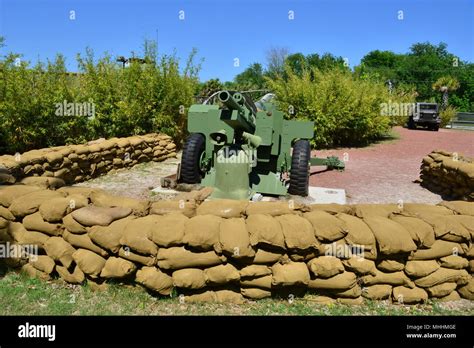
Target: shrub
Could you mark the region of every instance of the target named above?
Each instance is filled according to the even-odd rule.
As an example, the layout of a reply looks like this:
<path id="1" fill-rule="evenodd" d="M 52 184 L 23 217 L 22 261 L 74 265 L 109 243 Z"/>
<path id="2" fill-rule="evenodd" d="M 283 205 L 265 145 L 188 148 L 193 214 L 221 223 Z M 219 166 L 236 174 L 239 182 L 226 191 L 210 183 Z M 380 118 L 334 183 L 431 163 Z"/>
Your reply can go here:
<path id="1" fill-rule="evenodd" d="M 446 127 L 446 125 L 450 124 L 451 120 L 456 116 L 457 112 L 458 112 L 456 108 L 452 106 L 448 106 L 443 110 L 440 111 L 440 115 L 441 121 L 440 127 Z"/>

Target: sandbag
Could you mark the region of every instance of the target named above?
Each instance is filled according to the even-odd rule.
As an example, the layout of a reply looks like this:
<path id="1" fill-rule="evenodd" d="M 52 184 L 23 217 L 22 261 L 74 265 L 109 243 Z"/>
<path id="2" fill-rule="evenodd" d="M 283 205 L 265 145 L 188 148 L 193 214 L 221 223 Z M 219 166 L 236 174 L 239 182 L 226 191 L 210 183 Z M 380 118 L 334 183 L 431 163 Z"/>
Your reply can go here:
<path id="1" fill-rule="evenodd" d="M 134 219 L 134 216 L 129 216 L 129 217 L 115 221 L 108 226 L 94 226 L 89 229 L 88 234 L 92 241 L 101 247 L 114 253 L 117 253 L 121 247 L 120 240 L 123 234 L 125 227 L 130 220 Z"/>
<path id="2" fill-rule="evenodd" d="M 222 289 L 215 292 L 216 296 L 216 302 L 219 303 L 224 303 L 243 304 L 244 300 L 240 292 L 236 292 L 231 290 Z"/>
<path id="3" fill-rule="evenodd" d="M 69 196 L 70 195 L 81 195 L 87 198 L 88 199 L 90 199 L 91 195 L 93 192 L 100 193 L 105 193 L 105 191 L 101 189 L 88 187 L 70 186 L 66 186 L 58 189 L 57 191 L 60 192 L 64 193 Z"/>
<path id="4" fill-rule="evenodd" d="M 43 280 L 49 280 L 51 279 L 50 275 L 37 269 L 30 264 L 28 263 L 26 264 L 25 264 L 21 267 L 21 271 L 26 274 L 30 277 L 33 278 L 37 278 Z"/>
<path id="5" fill-rule="evenodd" d="M 362 294 L 362 289 L 359 285 L 355 285 L 355 286 L 349 289 L 345 290 L 319 290 L 320 293 L 323 294 L 338 298 L 350 298 L 354 299 L 359 298 Z"/>
<path id="6" fill-rule="evenodd" d="M 139 216 L 145 216 L 148 214 L 150 207 L 150 201 L 142 201 L 128 197 L 124 197 L 111 195 L 103 192 L 92 192 L 90 196 L 91 201 L 95 206 L 102 207 L 119 207 L 124 208 L 131 209 L 134 215 Z"/>
<path id="7" fill-rule="evenodd" d="M 454 215 L 453 211 L 445 207 L 441 206 L 437 206 L 419 203 L 404 203 L 401 212 L 405 214 L 409 214 L 413 216 L 430 215 Z"/>
<path id="8" fill-rule="evenodd" d="M 309 271 L 307 267 L 304 263 L 296 262 L 290 262 L 285 264 L 277 263 L 272 266 L 272 285 L 277 287 L 286 286 L 303 286 L 308 285 L 310 280 L 310 276 Z"/>
<path id="9" fill-rule="evenodd" d="M 460 287 L 457 291 L 458 291 L 461 297 L 472 301 L 474 300 L 474 278 L 472 277 L 471 276 L 468 282 L 465 286 Z"/>
<path id="10" fill-rule="evenodd" d="M 245 215 L 249 216 L 257 214 L 263 214 L 271 216 L 277 216 L 287 214 L 300 214 L 311 210 L 309 206 L 304 205 L 300 203 L 296 203 L 292 201 L 286 202 L 250 202 L 247 206 L 245 211 Z"/>
<path id="11" fill-rule="evenodd" d="M 312 211 L 324 211 L 336 215 L 334 214 L 343 213 L 348 214 L 352 211 L 352 207 L 348 205 L 342 205 L 334 203 L 330 204 L 314 204 L 310 205 L 311 212 Z"/>
<path id="12" fill-rule="evenodd" d="M 128 222 L 125 226 L 122 235 L 120 239 L 120 244 L 123 246 L 127 246 L 141 254 L 146 255 L 156 255 L 158 251 L 158 248 L 156 244 L 150 240 L 152 233 L 153 229 L 157 227 L 154 220 L 152 215 L 145 217 L 134 219 Z"/>
<path id="13" fill-rule="evenodd" d="M 269 290 L 272 288 L 272 275 L 265 275 L 267 276 L 249 277 L 245 277 L 240 279 L 240 283 L 241 287 L 247 287 L 264 289 Z"/>
<path id="14" fill-rule="evenodd" d="M 187 268 L 174 271 L 172 275 L 173 283 L 174 287 L 189 289 L 200 289 L 206 287 L 206 281 L 204 271 L 200 269 L 194 268 Z"/>
<path id="15" fill-rule="evenodd" d="M 6 230 L 8 235 L 12 237 L 15 242 L 20 245 L 36 245 L 41 248 L 44 248 L 44 243 L 49 239 L 48 235 L 39 232 L 31 231 L 27 231 L 21 223 L 15 222 L 10 222 Z M 2 238 L 7 241 L 8 241 L 8 238 Z"/>
<path id="16" fill-rule="evenodd" d="M 87 234 L 79 235 L 70 233 L 66 230 L 62 234 L 63 239 L 75 247 L 89 250 L 103 257 L 109 256 L 108 255 L 107 251 L 103 249 L 97 245 L 93 243 L 89 236 Z"/>
<path id="17" fill-rule="evenodd" d="M 14 199 L 18 198 L 27 194 L 38 191 L 43 191 L 38 187 L 23 185 L 6 185 L 4 186 L 0 186 L 0 205 L 7 208 L 10 206 Z"/>
<path id="18" fill-rule="evenodd" d="M 180 299 L 182 298 L 184 303 L 192 303 L 209 302 L 213 302 L 213 303 L 217 302 L 217 297 L 215 292 L 213 291 L 203 291 L 198 293 L 185 295 L 180 295 Z"/>
<path id="19" fill-rule="evenodd" d="M 175 213 L 171 213 L 163 216 L 158 216 L 154 217 L 156 220 L 156 228 L 153 229 L 151 237 L 152 241 L 156 244 L 161 247 L 165 247 L 178 246 L 183 244 L 183 240 L 185 231 L 185 226 L 189 219 L 185 214 Z M 153 215 L 148 216 L 150 219 Z"/>
<path id="20" fill-rule="evenodd" d="M 40 213 L 36 211 L 36 213 L 26 216 L 23 220 L 23 226 L 27 229 L 33 231 L 37 231 L 45 233 L 52 236 L 58 236 L 62 234 L 63 228 L 61 224 L 55 224 L 44 221 Z"/>
<path id="21" fill-rule="evenodd" d="M 43 189 L 56 189 L 65 186 L 65 181 L 62 179 L 54 177 L 38 177 L 30 176 L 32 177 L 27 177 L 22 179 L 20 182 L 25 185 L 35 186 L 40 188 Z"/>
<path id="22" fill-rule="evenodd" d="M 409 276 L 413 278 L 419 278 L 424 277 L 434 272 L 440 268 L 440 266 L 438 262 L 434 260 L 414 260 L 412 261 L 408 261 L 405 266 L 405 273 Z"/>
<path id="23" fill-rule="evenodd" d="M 447 296 L 451 293 L 457 288 L 457 284 L 454 282 L 445 282 L 447 283 L 442 283 L 425 289 L 429 295 L 430 297 L 434 297 L 438 298 Z"/>
<path id="24" fill-rule="evenodd" d="M 183 243 L 191 247 L 204 251 L 213 250 L 219 242 L 219 228 L 222 218 L 212 215 L 198 215 L 187 220 L 184 227 L 184 237 L 182 237 Z"/>
<path id="25" fill-rule="evenodd" d="M 461 300 L 461 297 L 457 291 L 454 291 L 449 294 L 449 295 L 439 298 L 438 297 L 438 301 L 443 302 L 457 301 Z"/>
<path id="26" fill-rule="evenodd" d="M 2 218 L 10 221 L 14 221 L 15 220 L 15 216 L 6 208 L 2 206 L 0 206 L 0 217 Z"/>
<path id="27" fill-rule="evenodd" d="M 132 252 L 129 247 L 121 247 L 118 253 L 119 256 L 127 260 L 147 266 L 151 266 L 155 265 L 156 261 L 156 256 L 146 256 Z"/>
<path id="28" fill-rule="evenodd" d="M 131 275 L 135 272 L 137 268 L 135 264 L 127 260 L 121 258 L 115 257 L 109 257 L 106 262 L 100 274 L 101 277 L 106 278 L 122 278 L 127 277 Z"/>
<path id="29" fill-rule="evenodd" d="M 376 266 L 380 271 L 387 272 L 395 272 L 400 271 L 404 269 L 405 265 L 404 263 L 398 260 L 390 259 L 385 259 L 379 261 Z"/>
<path id="30" fill-rule="evenodd" d="M 356 298 L 338 298 L 336 299 L 337 303 L 343 304 L 344 305 L 355 306 L 362 305 L 364 304 L 364 300 L 363 297 L 360 296 Z"/>
<path id="31" fill-rule="evenodd" d="M 83 234 L 87 233 L 87 229 L 75 220 L 74 219 L 71 214 L 67 214 L 62 220 L 63 224 L 68 231 L 75 234 Z"/>
<path id="32" fill-rule="evenodd" d="M 458 214 L 463 215 L 467 215 L 474 216 L 474 203 L 470 202 L 462 201 L 444 201 L 440 203 L 437 205 L 445 207 L 453 211 Z"/>
<path id="33" fill-rule="evenodd" d="M 311 296 L 310 298 L 311 302 L 312 302 L 319 305 L 332 305 L 337 302 L 336 299 L 326 296 L 316 295 L 318 296 Z"/>
<path id="34" fill-rule="evenodd" d="M 106 259 L 93 252 L 89 250 L 83 249 L 79 249 L 73 253 L 72 256 L 74 260 L 78 266 L 84 273 L 89 275 L 93 277 L 97 277 L 101 272 L 105 264 Z"/>
<path id="35" fill-rule="evenodd" d="M 331 242 L 343 238 L 347 235 L 348 231 L 347 227 L 344 222 L 345 221 L 339 219 L 335 216 L 323 211 L 315 211 L 308 213 L 306 213 L 302 216 L 309 221 L 313 227 L 315 236 L 318 240 L 322 242 Z"/>
<path id="36" fill-rule="evenodd" d="M 417 249 L 417 248 L 408 231 L 401 225 L 394 221 L 384 217 L 373 216 L 363 219 L 371 229 L 375 236 L 378 245 L 378 249 L 382 254 L 389 255 L 404 253 L 408 253 Z"/>
<path id="37" fill-rule="evenodd" d="M 302 250 L 313 249 L 317 248 L 319 244 L 316 239 L 313 228 L 310 222 L 304 218 L 296 215 L 287 214 L 276 217 L 277 221 L 280 223 L 285 240 L 285 244 L 288 249 L 297 250 Z"/>
<path id="38" fill-rule="evenodd" d="M 246 220 L 247 229 L 250 235 L 250 242 L 252 246 L 265 245 L 285 249 L 285 241 L 281 226 L 278 220 L 269 215 L 257 214 L 251 214 Z"/>
<path id="39" fill-rule="evenodd" d="M 358 275 L 365 275 L 369 274 L 376 275 L 376 268 L 375 263 L 374 261 L 358 257 L 352 257 L 350 258 L 342 261 L 343 264 L 347 270 L 355 273 Z"/>
<path id="40" fill-rule="evenodd" d="M 171 294 L 173 287 L 173 279 L 168 275 L 164 273 L 155 267 L 143 267 L 137 271 L 135 281 L 149 289 L 154 291 L 162 295 L 167 296 Z"/>
<path id="41" fill-rule="evenodd" d="M 170 248 L 159 248 L 157 255 L 157 263 L 159 268 L 164 269 L 176 269 L 200 267 L 208 267 L 218 265 L 224 262 L 222 260 L 214 251 L 202 252 L 193 252 L 188 250 L 183 247 L 172 247 Z"/>
<path id="42" fill-rule="evenodd" d="M 398 286 L 393 288 L 392 298 L 394 302 L 401 304 L 412 304 L 424 302 L 428 301 L 428 295 L 425 290 L 417 287 L 413 288 L 408 288 L 404 286 Z"/>
<path id="43" fill-rule="evenodd" d="M 454 216 L 450 216 L 449 219 L 458 223 L 464 227 L 470 234 L 471 236 L 471 240 L 474 241 L 474 216 L 466 215 L 456 215 Z"/>
<path id="44" fill-rule="evenodd" d="M 406 229 L 409 233 L 412 239 L 418 247 L 428 248 L 432 246 L 435 241 L 435 234 L 432 226 L 420 219 L 415 217 L 406 216 L 391 214 L 389 218 L 398 223 Z"/>
<path id="45" fill-rule="evenodd" d="M 229 218 L 221 221 L 219 228 L 219 235 L 218 252 L 222 251 L 225 254 L 232 258 L 237 259 L 250 258 L 255 256 L 255 250 L 251 247 L 250 242 L 249 234 L 246 228 L 245 220 L 242 218 Z"/>
<path id="46" fill-rule="evenodd" d="M 404 285 L 411 288 L 414 288 L 416 283 L 415 284 L 406 276 L 404 272 L 400 271 L 399 272 L 385 273 L 377 270 L 375 275 L 366 275 L 360 278 L 365 287 L 366 286 L 381 284 L 387 284 L 395 286 Z"/>
<path id="47" fill-rule="evenodd" d="M 311 279 L 309 282 L 308 286 L 310 289 L 329 290 L 347 290 L 354 287 L 356 284 L 356 275 L 351 272 L 343 272 L 332 277 L 325 279 L 321 278 Z"/>
<path id="48" fill-rule="evenodd" d="M 470 277 L 466 270 L 457 270 L 445 268 L 442 267 L 434 272 L 424 277 L 413 280 L 417 286 L 425 288 L 432 287 L 439 284 L 447 282 L 455 282 L 459 285 L 466 284 Z"/>
<path id="49" fill-rule="evenodd" d="M 66 215 L 75 210 L 84 207 L 88 205 L 88 201 L 87 198 L 81 195 L 71 195 L 67 197 L 62 197 L 49 200 L 42 203 L 39 207 L 39 211 L 43 219 L 48 222 L 60 222 Z"/>
<path id="50" fill-rule="evenodd" d="M 247 206 L 249 203 L 246 201 L 241 201 L 225 199 L 220 199 L 218 200 L 212 200 L 203 202 L 196 210 L 197 215 L 213 215 L 218 216 L 224 218 L 239 218 L 243 216 Z"/>
<path id="51" fill-rule="evenodd" d="M 9 209 L 14 216 L 18 218 L 22 218 L 27 215 L 32 214 L 38 211 L 40 205 L 44 202 L 55 198 L 64 197 L 61 193 L 55 191 L 43 190 L 28 193 L 20 196 L 14 199 L 9 207 Z"/>
<path id="52" fill-rule="evenodd" d="M 152 203 L 150 210 L 150 214 L 163 215 L 171 213 L 180 213 L 188 217 L 192 217 L 196 215 L 196 205 L 194 201 L 189 202 L 181 201 L 159 201 Z"/>
<path id="53" fill-rule="evenodd" d="M 455 269 L 460 269 L 467 268 L 469 264 L 468 260 L 462 257 L 454 255 L 450 255 L 442 258 L 440 260 L 441 267 Z"/>
<path id="54" fill-rule="evenodd" d="M 344 267 L 341 261 L 337 258 L 333 256 L 320 256 L 309 261 L 308 266 L 311 271 L 316 277 L 323 278 L 328 278 L 338 274 L 344 272 Z"/>
<path id="55" fill-rule="evenodd" d="M 206 284 L 211 285 L 220 285 L 238 281 L 240 280 L 240 274 L 238 270 L 231 264 L 228 263 L 224 265 L 219 265 L 205 269 L 204 274 Z"/>
<path id="56" fill-rule="evenodd" d="M 392 293 L 392 286 L 387 284 L 374 284 L 376 285 L 367 286 L 362 288 L 362 296 L 368 299 L 375 300 L 382 300 L 386 299 L 390 297 Z"/>
<path id="57" fill-rule="evenodd" d="M 375 259 L 377 255 L 376 246 L 376 240 L 374 235 L 372 231 L 368 226 L 362 219 L 346 214 L 341 213 L 337 215 L 340 220 L 344 222 L 348 232 L 345 238 L 346 243 L 350 245 L 359 245 L 363 246 L 365 250 L 366 256 L 372 258 L 370 259 Z"/>
<path id="58" fill-rule="evenodd" d="M 85 281 L 85 276 L 84 274 L 77 265 L 75 267 L 72 273 L 68 271 L 68 268 L 66 267 L 61 266 L 57 265 L 56 270 L 62 279 L 67 282 L 73 284 L 80 284 Z"/>
<path id="59" fill-rule="evenodd" d="M 243 287 L 242 289 L 241 287 L 241 294 L 245 297 L 251 299 L 261 299 L 271 297 L 271 291 L 265 290 L 266 289 L 254 288 L 247 288 Z"/>
<path id="60" fill-rule="evenodd" d="M 429 260 L 436 259 L 453 254 L 457 254 L 461 255 L 465 253 L 464 252 L 460 244 L 452 242 L 440 240 L 436 240 L 433 244 L 429 249 L 419 249 L 414 252 L 410 257 L 411 260 Z"/>
<path id="61" fill-rule="evenodd" d="M 46 255 L 38 255 L 35 260 L 34 260 L 30 258 L 29 262 L 34 268 L 47 274 L 51 274 L 54 270 L 55 268 L 55 264 L 54 260 L 50 257 Z"/>
<path id="62" fill-rule="evenodd" d="M 69 268 L 74 260 L 72 256 L 76 249 L 72 247 L 73 246 L 60 237 L 50 237 L 44 244 L 44 248 L 48 256 L 50 256 L 53 260 L 61 262 L 61 264 L 67 268 Z"/>
<path id="63" fill-rule="evenodd" d="M 471 238 L 470 232 L 457 220 L 455 216 L 441 215 L 436 215 L 420 214 L 420 218 L 432 226 L 436 237 L 445 240 L 455 242 L 469 242 Z"/>
<path id="64" fill-rule="evenodd" d="M 257 264 L 273 264 L 280 261 L 281 259 L 284 255 L 284 253 L 280 251 L 275 251 L 267 250 L 260 248 L 256 251 L 254 258 L 253 257 L 252 263 Z"/>
<path id="65" fill-rule="evenodd" d="M 392 213 L 397 212 L 401 209 L 395 204 L 357 204 L 352 206 L 351 213 L 349 214 L 356 216 L 360 218 L 377 217 L 382 217 L 387 218 Z"/>
<path id="66" fill-rule="evenodd" d="M 108 208 L 92 206 L 88 206 L 79 209 L 72 212 L 72 217 L 79 223 L 84 226 L 106 226 L 110 225 L 113 221 L 124 218 L 132 213 L 131 208 L 126 208 L 116 207 Z"/>
<path id="67" fill-rule="evenodd" d="M 269 275 L 272 273 L 271 268 L 265 265 L 257 265 L 253 265 L 247 266 L 241 269 L 240 272 L 240 277 L 259 277 Z"/>

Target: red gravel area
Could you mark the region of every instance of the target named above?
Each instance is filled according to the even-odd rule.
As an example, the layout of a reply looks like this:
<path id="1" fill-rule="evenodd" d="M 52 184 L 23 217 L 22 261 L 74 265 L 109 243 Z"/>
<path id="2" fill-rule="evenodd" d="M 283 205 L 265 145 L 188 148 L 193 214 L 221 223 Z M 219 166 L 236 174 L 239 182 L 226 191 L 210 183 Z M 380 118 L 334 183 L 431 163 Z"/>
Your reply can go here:
<path id="1" fill-rule="evenodd" d="M 399 135 L 399 139 L 384 142 L 363 148 L 344 148 L 320 151 L 313 151 L 312 156 L 324 157 L 334 155 L 342 159 L 346 153 L 346 170 L 342 172 L 332 171 L 324 171 L 325 167 L 311 167 L 310 185 L 322 187 L 345 189 L 348 203 L 397 203 L 400 199 L 404 202 L 437 203 L 442 200 L 440 196 L 425 189 L 413 181 L 418 178 L 422 158 L 433 150 L 440 149 L 459 153 L 474 158 L 474 132 L 458 130 L 442 129 L 438 132 L 423 130 L 410 130 L 400 127 L 396 127 L 393 132 Z"/>

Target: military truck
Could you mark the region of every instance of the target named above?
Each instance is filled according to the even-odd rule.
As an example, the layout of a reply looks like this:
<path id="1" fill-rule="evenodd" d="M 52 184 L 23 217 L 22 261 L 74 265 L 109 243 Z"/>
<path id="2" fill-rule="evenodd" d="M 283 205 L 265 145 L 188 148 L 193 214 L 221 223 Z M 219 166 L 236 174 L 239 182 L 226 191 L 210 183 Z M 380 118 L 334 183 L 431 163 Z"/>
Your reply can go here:
<path id="1" fill-rule="evenodd" d="M 429 103 L 421 102 L 414 104 L 414 108 L 411 108 L 407 125 L 409 129 L 416 129 L 418 126 L 425 127 L 431 130 L 438 131 L 440 126 L 441 120 L 438 110 L 438 103 Z"/>

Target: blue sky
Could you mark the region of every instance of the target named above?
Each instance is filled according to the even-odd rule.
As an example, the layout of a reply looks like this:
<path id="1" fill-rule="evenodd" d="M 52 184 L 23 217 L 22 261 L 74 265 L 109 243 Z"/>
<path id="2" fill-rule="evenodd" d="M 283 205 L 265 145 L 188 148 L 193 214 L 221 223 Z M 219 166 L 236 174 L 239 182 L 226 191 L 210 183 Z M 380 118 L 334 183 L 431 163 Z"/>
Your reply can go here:
<path id="1" fill-rule="evenodd" d="M 291 52 L 314 53 L 328 52 L 348 58 L 351 66 L 357 65 L 366 53 L 374 49 L 389 50 L 400 53 L 406 52 L 412 43 L 429 41 L 433 43 L 446 42 L 450 51 L 460 56 L 462 60 L 474 61 L 474 0 L 357 0 L 252 0 L 205 0 L 181 1 L 158 0 L 0 0 L 0 34 L 6 38 L 7 47 L 2 49 L 3 53 L 11 51 L 24 54 L 24 59 L 34 62 L 54 57 L 57 52 L 66 55 L 69 70 L 77 70 L 75 59 L 77 53 L 84 52 L 85 47 L 90 47 L 99 55 L 106 51 L 115 56 L 120 55 L 130 56 L 131 50 L 139 54 L 144 39 L 158 39 L 159 53 L 170 54 L 174 49 L 183 63 L 193 47 L 198 48 L 198 57 L 205 58 L 200 75 L 201 80 L 217 77 L 223 80 L 230 80 L 253 62 L 265 62 L 265 52 L 272 47 L 287 47 Z M 234 58 L 239 58 L 241 67 L 234 67 Z M 71 10 L 75 11 L 76 20 L 69 20 Z M 399 10 L 403 11 L 404 20 L 397 19 Z M 294 20 L 289 20 L 288 11 L 294 11 Z M 184 10 L 185 20 L 180 20 L 179 13 Z"/>

